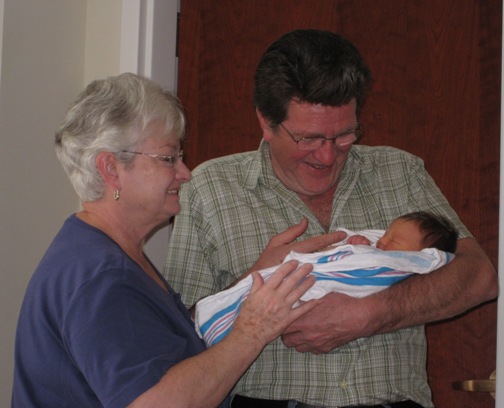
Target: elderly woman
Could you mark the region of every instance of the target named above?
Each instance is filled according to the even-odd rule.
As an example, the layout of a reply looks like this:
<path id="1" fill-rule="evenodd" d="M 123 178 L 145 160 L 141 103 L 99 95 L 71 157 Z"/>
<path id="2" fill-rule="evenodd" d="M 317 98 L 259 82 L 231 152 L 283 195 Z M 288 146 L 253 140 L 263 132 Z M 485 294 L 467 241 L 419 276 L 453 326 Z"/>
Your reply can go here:
<path id="1" fill-rule="evenodd" d="M 312 267 L 293 264 L 282 267 L 266 284 L 256 273 L 253 289 L 230 335 L 214 347 L 207 349 L 196 333 L 189 313 L 180 300 L 143 252 L 143 242 L 152 231 L 179 211 L 178 191 L 182 183 L 190 179 L 190 172 L 182 161 L 181 141 L 185 131 L 185 118 L 178 100 L 147 79 L 130 73 L 91 83 L 74 103 L 56 137 L 57 155 L 82 202 L 82 210 L 68 218 L 47 251 L 28 286 L 19 319 L 16 343 L 13 407 L 123 407 L 127 406 L 200 407 L 227 406 L 230 389 L 268 342 L 274 340 L 290 323 L 313 307 L 310 302 L 293 309 L 293 305 L 313 283 L 313 278 L 304 279 Z"/>

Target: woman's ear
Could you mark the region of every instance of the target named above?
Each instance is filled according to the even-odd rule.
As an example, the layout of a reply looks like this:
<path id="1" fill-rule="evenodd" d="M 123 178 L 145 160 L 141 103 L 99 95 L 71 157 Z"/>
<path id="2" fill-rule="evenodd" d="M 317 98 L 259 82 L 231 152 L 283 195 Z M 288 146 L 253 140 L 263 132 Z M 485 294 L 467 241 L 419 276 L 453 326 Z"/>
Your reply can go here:
<path id="1" fill-rule="evenodd" d="M 265 141 L 269 142 L 272 138 L 275 133 L 271 127 L 269 120 L 264 117 L 260 111 L 256 108 L 256 114 L 258 118 L 263 134 L 263 137 Z"/>
<path id="2" fill-rule="evenodd" d="M 111 186 L 114 189 L 120 189 L 120 183 L 118 170 L 118 166 L 119 162 L 113 153 L 109 152 L 100 152 L 97 156 L 95 161 L 97 169 L 106 184 Z"/>

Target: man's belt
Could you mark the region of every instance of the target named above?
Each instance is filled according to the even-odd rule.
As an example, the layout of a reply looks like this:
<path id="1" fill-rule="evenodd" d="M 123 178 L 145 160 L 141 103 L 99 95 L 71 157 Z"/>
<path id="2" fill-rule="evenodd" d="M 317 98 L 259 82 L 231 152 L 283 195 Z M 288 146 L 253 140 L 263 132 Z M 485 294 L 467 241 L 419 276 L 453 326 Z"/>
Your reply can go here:
<path id="1" fill-rule="evenodd" d="M 290 400 L 278 400 L 258 399 L 239 395 L 235 395 L 232 401 L 231 408 L 289 408 L 289 404 Z M 360 407 L 365 408 L 422 408 L 422 406 L 410 400 L 386 403 L 375 405 L 355 405 L 339 408 L 356 408 Z M 325 408 L 325 407 L 317 405 L 308 404 L 296 401 L 295 408 Z"/>

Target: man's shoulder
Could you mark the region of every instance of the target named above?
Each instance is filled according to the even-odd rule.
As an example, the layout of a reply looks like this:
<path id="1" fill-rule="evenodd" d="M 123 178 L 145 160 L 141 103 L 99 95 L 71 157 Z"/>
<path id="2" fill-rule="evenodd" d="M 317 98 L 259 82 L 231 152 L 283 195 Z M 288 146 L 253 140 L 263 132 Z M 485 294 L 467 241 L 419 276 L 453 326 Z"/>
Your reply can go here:
<path id="1" fill-rule="evenodd" d="M 236 183 L 242 185 L 245 181 L 251 177 L 257 176 L 260 165 L 257 151 L 251 151 L 219 157 L 209 160 L 197 166 L 192 172 L 192 176 L 191 180 L 188 184 L 196 187 L 199 189 L 204 188 L 205 185 L 221 185 L 222 183 L 236 185 Z"/>
<path id="2" fill-rule="evenodd" d="M 356 145 L 352 149 L 349 158 L 358 165 L 372 164 L 374 165 L 385 164 L 393 162 L 408 162 L 422 160 L 413 154 L 395 147 L 389 146 L 378 146 Z"/>
<path id="3" fill-rule="evenodd" d="M 212 173 L 217 173 L 223 171 L 231 166 L 238 168 L 251 162 L 256 157 L 257 151 L 251 151 L 247 152 L 243 152 L 219 157 L 211 159 L 200 164 L 192 172 L 193 176 L 201 174 Z"/>
<path id="4" fill-rule="evenodd" d="M 414 157 L 414 155 L 404 150 L 391 146 L 378 146 L 360 145 L 356 145 L 352 148 L 352 152 L 356 155 L 364 157 L 387 156 L 387 155 L 396 156 L 401 156 Z"/>

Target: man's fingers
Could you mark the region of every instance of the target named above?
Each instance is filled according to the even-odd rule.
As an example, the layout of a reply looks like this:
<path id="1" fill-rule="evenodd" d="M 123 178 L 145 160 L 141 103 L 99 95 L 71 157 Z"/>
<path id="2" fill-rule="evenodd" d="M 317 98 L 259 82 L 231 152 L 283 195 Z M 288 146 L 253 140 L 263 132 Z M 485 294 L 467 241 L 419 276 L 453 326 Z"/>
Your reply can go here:
<path id="1" fill-rule="evenodd" d="M 305 232 L 308 226 L 308 222 L 306 218 L 303 218 L 300 223 L 290 227 L 284 231 L 277 235 L 272 238 L 271 239 L 268 245 L 276 246 L 275 247 L 291 243 Z"/>
<path id="2" fill-rule="evenodd" d="M 306 240 L 298 242 L 292 245 L 292 249 L 298 252 L 305 253 L 309 253 L 317 251 L 327 247 L 328 246 L 341 241 L 345 239 L 347 235 L 344 231 L 338 231 L 330 233 L 310 238 Z"/>

